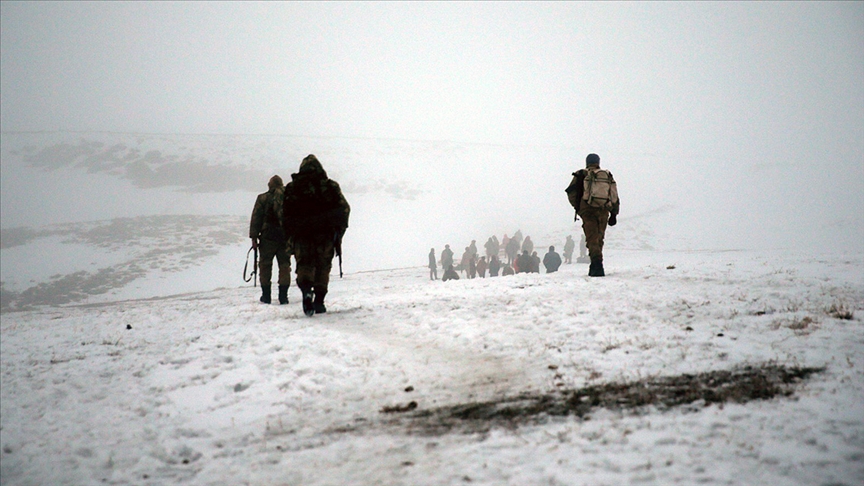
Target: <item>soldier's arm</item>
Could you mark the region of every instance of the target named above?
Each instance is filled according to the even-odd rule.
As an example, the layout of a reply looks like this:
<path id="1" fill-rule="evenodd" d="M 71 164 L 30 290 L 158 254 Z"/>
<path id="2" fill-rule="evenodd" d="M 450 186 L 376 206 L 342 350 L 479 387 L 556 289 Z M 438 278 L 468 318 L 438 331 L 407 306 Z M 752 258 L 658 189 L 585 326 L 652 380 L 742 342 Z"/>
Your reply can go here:
<path id="1" fill-rule="evenodd" d="M 620 209 L 620 197 L 617 192 L 617 185 L 611 172 L 609 172 L 609 176 L 612 183 L 615 188 L 615 193 L 616 201 L 610 209 L 610 214 L 617 217 Z"/>
<path id="2" fill-rule="evenodd" d="M 266 194 L 262 194 L 257 197 L 252 213 L 250 221 L 249 237 L 256 240 L 259 236 L 263 226 L 263 221 L 265 212 Z"/>
<path id="3" fill-rule="evenodd" d="M 333 182 L 338 198 L 338 207 L 341 212 L 343 226 L 342 227 L 343 230 L 348 227 L 348 223 L 350 214 L 350 206 L 344 196 L 338 184 L 334 180 Z"/>
<path id="4" fill-rule="evenodd" d="M 565 190 L 568 196 L 568 200 L 573 208 L 578 212 L 582 199 L 584 188 L 584 180 L 585 174 L 583 170 L 581 170 L 573 173 L 573 178 L 569 186 Z"/>

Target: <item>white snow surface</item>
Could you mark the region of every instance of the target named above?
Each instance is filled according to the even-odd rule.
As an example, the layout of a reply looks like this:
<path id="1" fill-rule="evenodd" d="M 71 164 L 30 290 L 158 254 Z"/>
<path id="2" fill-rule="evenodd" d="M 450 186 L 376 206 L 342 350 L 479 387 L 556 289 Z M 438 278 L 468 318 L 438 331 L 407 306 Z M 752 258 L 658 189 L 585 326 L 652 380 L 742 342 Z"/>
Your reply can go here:
<path id="1" fill-rule="evenodd" d="M 451 484 L 707 484 L 864 485 L 864 254 L 823 254 L 759 251 L 680 251 L 613 249 L 606 252 L 606 278 L 588 278 L 586 264 L 563 265 L 561 272 L 433 283 L 424 267 L 347 274 L 331 281 L 327 314 L 304 317 L 298 290 L 292 285 L 289 306 L 259 304 L 257 288 L 245 287 L 145 299 L 49 307 L 2 314 L 0 413 L 0 481 L 3 485 L 170 484 L 232 485 Z M 825 368 L 796 386 L 793 396 L 708 406 L 699 403 L 670 409 L 592 410 L 588 417 L 552 417 L 531 425 L 495 426 L 488 432 L 421 433 L 411 427 L 407 414 L 384 414 L 381 409 L 416 401 L 418 410 L 607 383 L 768 363 Z M 853 312 L 853 319 L 832 317 L 832 306 Z"/>

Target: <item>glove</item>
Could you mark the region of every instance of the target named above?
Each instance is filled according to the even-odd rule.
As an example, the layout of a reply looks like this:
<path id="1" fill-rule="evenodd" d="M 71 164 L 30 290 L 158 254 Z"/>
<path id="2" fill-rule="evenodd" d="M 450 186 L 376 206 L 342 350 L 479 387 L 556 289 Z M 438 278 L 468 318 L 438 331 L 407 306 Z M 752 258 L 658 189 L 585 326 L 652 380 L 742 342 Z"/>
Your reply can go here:
<path id="1" fill-rule="evenodd" d="M 251 244 L 252 249 L 257 249 L 258 247 L 258 243 L 257 238 L 251 238 L 252 243 Z"/>
<path id="2" fill-rule="evenodd" d="M 608 220 L 608 225 L 611 226 L 615 226 L 617 223 L 617 215 L 614 214 L 610 216 Z"/>

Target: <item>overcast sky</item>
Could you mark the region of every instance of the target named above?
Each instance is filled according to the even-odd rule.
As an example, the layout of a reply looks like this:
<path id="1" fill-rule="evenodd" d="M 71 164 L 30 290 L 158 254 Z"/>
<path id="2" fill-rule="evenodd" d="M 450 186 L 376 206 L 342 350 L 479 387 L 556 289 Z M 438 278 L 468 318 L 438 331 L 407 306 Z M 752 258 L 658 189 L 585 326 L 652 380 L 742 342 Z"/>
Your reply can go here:
<path id="1" fill-rule="evenodd" d="M 718 234 L 747 219 L 750 232 L 770 224 L 806 226 L 823 215 L 855 224 L 864 235 L 864 22 L 864 2 L 762 2 L 474 3 L 384 2 L 313 3 L 189 2 L 3 2 L 0 30 L 0 121 L 3 131 L 70 130 L 176 133 L 269 134 L 454 141 L 550 147 L 548 154 L 570 158 L 563 167 L 535 165 L 563 187 L 589 151 L 598 152 L 616 174 L 627 214 L 646 210 L 658 178 L 680 178 L 699 209 L 718 205 L 727 220 L 715 224 Z M 632 205 L 637 184 L 641 189 L 639 208 Z"/>
<path id="2" fill-rule="evenodd" d="M 587 139 L 598 147 L 626 145 L 630 151 L 666 152 L 707 155 L 722 151 L 754 157 L 774 152 L 801 153 L 811 140 L 844 146 L 856 140 L 859 158 L 864 121 L 864 2 L 822 3 L 534 3 L 299 3 L 2 2 L 2 123 L 4 131 L 55 129 L 198 133 L 277 133 L 510 143 L 573 145 Z"/>

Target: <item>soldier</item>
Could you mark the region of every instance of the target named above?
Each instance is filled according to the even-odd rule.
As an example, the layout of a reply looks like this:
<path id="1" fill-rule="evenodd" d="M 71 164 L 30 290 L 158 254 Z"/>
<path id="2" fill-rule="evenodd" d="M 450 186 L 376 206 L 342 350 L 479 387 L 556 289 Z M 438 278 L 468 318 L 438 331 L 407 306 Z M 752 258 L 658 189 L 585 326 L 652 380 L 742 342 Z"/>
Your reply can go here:
<path id="1" fill-rule="evenodd" d="M 566 264 L 572 263 L 572 256 L 575 249 L 575 241 L 573 240 L 571 235 L 568 235 L 565 242 L 564 249 L 564 260 Z"/>
<path id="2" fill-rule="evenodd" d="M 488 267 L 488 264 L 485 256 L 481 256 L 477 263 L 476 268 L 478 275 L 482 278 L 486 278 L 486 271 Z"/>
<path id="3" fill-rule="evenodd" d="M 489 262 L 489 271 L 490 277 L 497 277 L 501 267 L 501 263 L 497 255 L 493 255 Z"/>
<path id="4" fill-rule="evenodd" d="M 471 240 L 469 247 L 468 247 L 472 257 L 476 257 L 478 253 L 478 250 L 476 244 L 476 240 Z"/>
<path id="5" fill-rule="evenodd" d="M 491 259 L 492 255 L 498 255 L 498 243 L 492 238 L 496 238 L 493 236 L 486 240 L 488 241 L 484 245 L 485 251 L 485 255 L 487 259 Z"/>
<path id="6" fill-rule="evenodd" d="M 292 246 L 297 265 L 296 282 L 303 295 L 303 311 L 308 316 L 326 312 L 324 300 L 327 293 L 334 252 L 341 252 L 342 237 L 348 226 L 350 207 L 343 195 L 338 183 L 328 178 L 321 164 L 313 154 L 304 158 L 297 173 L 292 174 L 292 181 L 285 188 L 283 208 L 283 227 Z"/>
<path id="7" fill-rule="evenodd" d="M 534 244 L 529 235 L 524 238 L 521 248 L 523 252 L 528 251 L 529 253 L 533 253 L 534 249 Z"/>
<path id="8" fill-rule="evenodd" d="M 471 255 L 470 246 L 465 248 L 465 250 L 460 261 L 459 267 L 465 274 L 466 278 L 470 278 L 469 273 L 469 263 L 472 257 Z"/>
<path id="9" fill-rule="evenodd" d="M 557 253 L 554 246 L 550 246 L 548 253 L 544 256 L 543 260 L 543 264 L 547 271 L 547 273 L 552 273 L 557 271 L 560 266 L 562 262 L 561 257 Z M 572 238 L 570 241 L 572 242 Z"/>
<path id="10" fill-rule="evenodd" d="M 589 263 L 590 261 L 587 255 L 587 250 L 586 239 L 584 233 L 580 236 L 580 255 L 577 259 L 577 263 Z"/>
<path id="11" fill-rule="evenodd" d="M 581 217 L 583 230 L 590 259 L 589 276 L 605 276 L 602 251 L 607 223 L 610 227 L 616 224 L 620 206 L 617 191 L 617 186 L 611 173 L 604 169 L 600 169 L 600 159 L 598 155 L 591 153 L 586 158 L 586 168 L 573 173 L 573 178 L 566 190 L 570 204 L 574 207 L 577 217 Z"/>
<path id="12" fill-rule="evenodd" d="M 516 262 L 517 268 L 515 269 L 516 273 L 528 273 L 532 272 L 533 265 L 534 261 L 530 253 L 526 250 L 517 258 Z"/>
<path id="13" fill-rule="evenodd" d="M 278 175 L 274 175 L 268 182 L 268 191 L 259 195 L 256 200 L 251 217 L 249 235 L 252 241 L 252 247 L 259 251 L 259 275 L 262 292 L 260 303 L 271 304 L 271 285 L 273 258 L 277 259 L 279 268 L 278 285 L 279 304 L 288 304 L 287 293 L 291 279 L 291 268 L 290 253 L 286 237 L 281 224 L 283 206 L 282 203 L 284 190 L 283 181 Z"/>
<path id="14" fill-rule="evenodd" d="M 459 280 L 459 276 L 451 263 L 446 266 L 442 277 L 442 281 L 445 282 L 449 280 Z"/>
<path id="15" fill-rule="evenodd" d="M 530 272 L 537 273 L 541 272 L 540 271 L 540 266 L 541 260 L 536 251 L 534 251 L 531 256 L 532 258 L 532 266 Z"/>
<path id="16" fill-rule="evenodd" d="M 453 266 L 453 252 L 450 248 L 449 244 L 445 244 L 445 248 L 441 253 L 441 261 L 442 269 L 445 269 L 449 266 Z"/>
<path id="17" fill-rule="evenodd" d="M 434 250 L 432 247 L 428 256 L 429 263 L 428 264 L 430 271 L 430 280 L 437 280 L 437 265 Z"/>
<path id="18" fill-rule="evenodd" d="M 515 261 L 521 245 L 520 240 L 517 240 L 515 236 L 508 240 L 508 242 L 505 248 L 505 253 L 508 258 L 508 264 L 513 264 Z"/>

